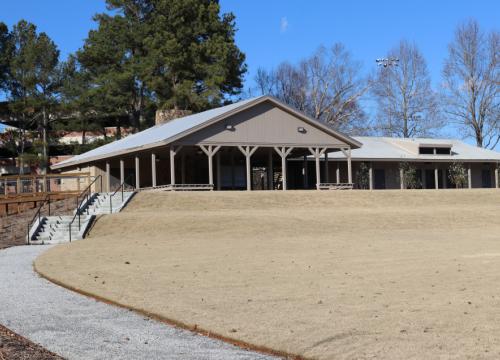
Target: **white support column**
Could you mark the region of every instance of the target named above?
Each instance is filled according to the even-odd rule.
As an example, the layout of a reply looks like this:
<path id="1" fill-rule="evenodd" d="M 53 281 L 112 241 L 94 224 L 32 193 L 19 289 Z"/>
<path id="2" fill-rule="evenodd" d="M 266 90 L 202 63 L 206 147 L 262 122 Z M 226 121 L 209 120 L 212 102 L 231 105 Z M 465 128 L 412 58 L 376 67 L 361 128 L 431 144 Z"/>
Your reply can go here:
<path id="1" fill-rule="evenodd" d="M 282 180 L 283 184 L 282 189 L 283 191 L 287 190 L 287 173 L 286 158 L 290 153 L 293 149 L 293 147 L 287 148 L 283 146 L 281 149 L 278 147 L 274 147 L 275 151 L 280 155 L 282 159 L 281 164 L 282 162 Z"/>
<path id="2" fill-rule="evenodd" d="M 400 168 L 399 172 L 400 180 L 400 186 L 401 190 L 405 189 L 404 176 L 404 172 L 403 168 Z"/>
<path id="3" fill-rule="evenodd" d="M 267 171 L 268 177 L 268 190 L 272 190 L 274 189 L 273 178 L 274 174 L 273 173 L 273 149 L 271 148 L 269 148 L 268 163 L 268 173 Z"/>
<path id="4" fill-rule="evenodd" d="M 471 165 L 469 162 L 467 171 L 468 173 L 468 188 L 471 189 L 472 187 L 472 176 L 471 169 Z"/>
<path id="5" fill-rule="evenodd" d="M 109 192 L 111 191 L 111 179 L 110 168 L 110 164 L 108 160 L 106 163 L 106 191 Z"/>
<path id="6" fill-rule="evenodd" d="M 369 189 L 372 190 L 373 190 L 373 164 L 374 163 L 370 162 L 369 169 Z"/>
<path id="7" fill-rule="evenodd" d="M 152 186 L 155 187 L 157 186 L 157 181 L 156 164 L 156 155 L 157 154 L 153 153 L 151 155 L 151 160 L 152 178 Z"/>
<path id="8" fill-rule="evenodd" d="M 495 171 L 495 188 L 499 188 L 500 183 L 499 174 L 499 164 L 496 164 Z"/>
<path id="9" fill-rule="evenodd" d="M 246 181 L 247 191 L 250 191 L 252 183 L 251 178 L 251 157 L 255 152 L 258 148 L 258 146 L 254 146 L 253 148 L 250 146 L 238 146 L 238 148 L 243 155 L 245 156 L 246 160 Z"/>
<path id="10" fill-rule="evenodd" d="M 327 148 L 309 148 L 310 153 L 314 156 L 315 160 L 316 180 L 316 189 L 319 190 L 320 188 L 321 179 L 320 174 L 320 157 L 325 153 L 326 149 Z"/>
<path id="11" fill-rule="evenodd" d="M 213 175 L 213 156 L 217 153 L 221 146 L 218 146 L 214 147 L 213 145 L 203 146 L 205 145 L 200 145 L 200 147 L 205 154 L 207 155 L 208 159 L 209 184 L 214 186 Z"/>
<path id="12" fill-rule="evenodd" d="M 136 185 L 136 189 L 139 189 L 140 187 L 140 160 L 138 156 L 135 156 L 135 171 Z"/>
<path id="13" fill-rule="evenodd" d="M 435 165 L 434 173 L 435 183 L 435 189 L 439 189 L 439 174 L 437 165 Z"/>
<path id="14" fill-rule="evenodd" d="M 216 156 L 217 178 L 217 190 L 221 190 L 221 165 L 220 156 L 220 152 L 217 152 Z"/>
<path id="15" fill-rule="evenodd" d="M 328 152 L 325 152 L 324 155 L 324 168 L 325 176 L 324 176 L 326 184 L 327 183 L 329 183 L 329 161 Z"/>
<path id="16" fill-rule="evenodd" d="M 340 183 L 340 163 L 341 162 L 337 161 L 336 166 L 336 183 Z"/>
<path id="17" fill-rule="evenodd" d="M 125 180 L 124 162 L 124 160 L 122 159 L 120 159 L 120 184 L 123 184 Z"/>
<path id="18" fill-rule="evenodd" d="M 346 157 L 347 159 L 348 180 L 348 183 L 352 184 L 352 172 L 351 153 L 351 148 L 349 147 L 350 148 L 342 149 L 341 150 Z"/>
<path id="19" fill-rule="evenodd" d="M 170 148 L 170 181 L 171 185 L 175 185 L 175 156 L 176 152 L 174 147 L 172 145 Z"/>

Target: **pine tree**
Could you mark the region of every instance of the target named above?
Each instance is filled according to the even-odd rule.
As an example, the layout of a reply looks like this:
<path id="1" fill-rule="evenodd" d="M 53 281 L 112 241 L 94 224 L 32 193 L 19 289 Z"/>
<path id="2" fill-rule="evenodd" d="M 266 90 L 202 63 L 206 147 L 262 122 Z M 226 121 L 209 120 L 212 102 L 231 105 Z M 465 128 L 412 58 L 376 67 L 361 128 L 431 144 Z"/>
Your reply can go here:
<path id="1" fill-rule="evenodd" d="M 234 17 L 231 13 L 221 15 L 218 1 L 208 0 L 107 0 L 107 4 L 113 15 L 105 14 L 96 15 L 97 29 L 90 32 L 83 47 L 76 55 L 81 70 L 89 78 L 89 87 L 86 92 L 100 112 L 121 116 L 126 115 L 136 128 L 147 126 L 146 115 L 156 108 L 179 108 L 197 111 L 220 105 L 239 93 L 242 87 L 242 76 L 246 70 L 244 54 L 237 48 L 234 41 L 235 29 Z"/>
<path id="2" fill-rule="evenodd" d="M 29 129 L 36 128 L 42 132 L 41 150 L 42 154 L 38 159 L 42 168 L 42 172 L 46 172 L 48 160 L 48 143 L 47 134 L 49 127 L 49 118 L 57 104 L 56 97 L 60 82 L 58 65 L 59 61 L 59 52 L 53 41 L 44 33 L 37 34 L 36 26 L 22 19 L 14 27 L 9 37 L 9 45 L 12 50 L 8 64 L 9 68 L 7 84 L 7 89 L 9 101 L 9 107 L 20 129 L 19 153 L 20 161 L 20 172 L 23 173 L 23 162 L 25 155 L 26 134 Z"/>

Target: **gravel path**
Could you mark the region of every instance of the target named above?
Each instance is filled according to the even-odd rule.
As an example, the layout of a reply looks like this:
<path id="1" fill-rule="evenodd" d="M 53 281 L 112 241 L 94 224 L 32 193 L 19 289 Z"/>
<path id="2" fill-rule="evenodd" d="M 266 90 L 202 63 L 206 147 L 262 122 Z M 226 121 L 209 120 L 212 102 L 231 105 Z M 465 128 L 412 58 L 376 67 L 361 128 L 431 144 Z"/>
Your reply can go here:
<path id="1" fill-rule="evenodd" d="M 68 359 L 240 359 L 273 359 L 270 357 L 243 350 L 220 341 L 197 335 L 187 331 L 171 327 L 124 309 L 112 306 L 72 292 L 53 284 L 37 275 L 33 270 L 32 263 L 37 256 L 48 248 L 47 246 L 19 246 L 0 251 L 0 323 L 23 336 Z"/>

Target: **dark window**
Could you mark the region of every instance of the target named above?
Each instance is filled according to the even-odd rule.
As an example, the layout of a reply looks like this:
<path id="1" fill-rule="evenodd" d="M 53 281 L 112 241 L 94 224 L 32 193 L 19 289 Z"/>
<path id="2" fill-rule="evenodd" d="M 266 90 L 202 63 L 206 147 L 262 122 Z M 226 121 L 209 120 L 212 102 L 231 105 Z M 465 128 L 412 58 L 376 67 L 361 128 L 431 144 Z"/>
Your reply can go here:
<path id="1" fill-rule="evenodd" d="M 434 189 L 435 187 L 435 174 L 433 169 L 426 169 L 425 172 L 425 188 L 428 189 Z"/>
<path id="2" fill-rule="evenodd" d="M 377 189 L 384 189 L 386 188 L 385 179 L 385 173 L 384 169 L 375 169 L 374 172 L 374 188 Z"/>
<path id="3" fill-rule="evenodd" d="M 445 155 L 450 155 L 451 153 L 451 148 L 436 148 L 436 154 Z"/>
<path id="4" fill-rule="evenodd" d="M 426 147 L 420 147 L 419 150 L 419 154 L 434 154 L 434 148 Z"/>
<path id="5" fill-rule="evenodd" d="M 491 175 L 491 171 L 487 169 L 483 169 L 482 172 L 482 187 L 485 188 L 491 188 L 492 186 Z"/>

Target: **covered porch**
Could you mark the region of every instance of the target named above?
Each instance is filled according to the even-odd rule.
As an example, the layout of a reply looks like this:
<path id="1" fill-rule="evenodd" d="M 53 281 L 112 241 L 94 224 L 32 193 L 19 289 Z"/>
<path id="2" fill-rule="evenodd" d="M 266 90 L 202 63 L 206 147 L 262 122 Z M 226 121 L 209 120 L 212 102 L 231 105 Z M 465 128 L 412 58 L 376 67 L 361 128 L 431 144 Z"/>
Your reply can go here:
<path id="1" fill-rule="evenodd" d="M 333 148 L 313 146 L 303 147 L 279 145 L 274 146 L 244 145 L 233 146 L 200 144 L 201 145 L 174 145 L 160 148 L 130 156 L 112 159 L 96 164 L 96 167 L 105 180 L 107 192 L 123 183 L 137 189 L 158 188 L 162 187 L 180 190 L 186 189 L 221 190 L 268 190 L 319 189 L 321 184 L 333 184 L 342 182 L 352 184 L 353 179 L 349 147 Z M 337 152 L 344 154 L 346 167 L 342 172 L 344 177 L 340 177 L 340 166 L 332 170 L 336 175 L 332 176 L 327 154 Z M 315 161 L 308 161 L 308 156 L 313 156 Z"/>

